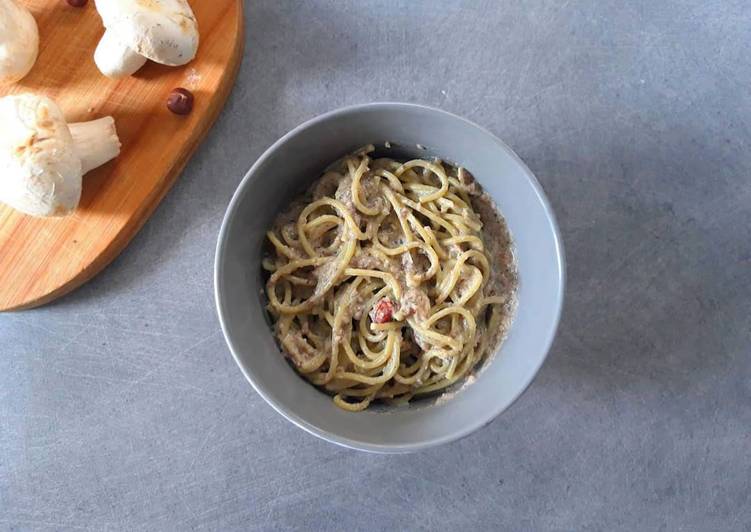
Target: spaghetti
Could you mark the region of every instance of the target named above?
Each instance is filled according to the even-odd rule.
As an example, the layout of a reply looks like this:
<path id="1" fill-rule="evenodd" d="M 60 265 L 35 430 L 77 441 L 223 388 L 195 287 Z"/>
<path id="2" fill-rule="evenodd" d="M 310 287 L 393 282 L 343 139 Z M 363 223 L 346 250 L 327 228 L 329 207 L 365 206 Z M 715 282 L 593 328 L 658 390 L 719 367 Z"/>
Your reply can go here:
<path id="1" fill-rule="evenodd" d="M 464 378 L 493 351 L 509 324 L 513 310 L 516 276 L 508 231 L 493 206 L 469 172 L 437 160 L 416 159 L 401 163 L 387 158 L 371 158 L 374 146 L 367 146 L 335 163 L 308 191 L 280 215 L 267 235 L 270 246 L 262 265 L 269 275 L 266 285 L 269 312 L 273 320 L 275 335 L 283 351 L 304 378 L 333 395 L 334 404 L 349 411 L 364 410 L 375 400 L 406 402 L 414 397 L 439 392 Z"/>

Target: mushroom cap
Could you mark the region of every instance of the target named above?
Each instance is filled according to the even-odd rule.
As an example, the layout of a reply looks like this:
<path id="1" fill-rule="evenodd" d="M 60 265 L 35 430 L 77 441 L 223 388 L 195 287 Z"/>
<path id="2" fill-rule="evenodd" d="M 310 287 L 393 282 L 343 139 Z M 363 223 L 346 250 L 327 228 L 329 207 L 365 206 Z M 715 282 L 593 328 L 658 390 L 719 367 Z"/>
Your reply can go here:
<path id="1" fill-rule="evenodd" d="M 24 77 L 31 69 L 37 58 L 39 37 L 36 22 L 28 10 L 16 4 L 14 0 L 0 0 L 0 83 L 13 83 Z"/>
<path id="2" fill-rule="evenodd" d="M 81 162 L 74 148 L 74 143 L 64 117 L 58 106 L 47 97 L 29 94 L 0 97 L 0 201 L 22 212 L 35 216 L 63 216 L 76 208 L 80 199 L 82 184 L 82 171 Z"/>
<path id="3" fill-rule="evenodd" d="M 120 42 L 139 54 L 155 62 L 171 66 L 177 66 L 185 64 L 194 58 L 198 47 L 199 38 L 197 22 L 190 6 L 186 0 L 96 0 L 96 7 L 106 29 L 115 34 Z"/>

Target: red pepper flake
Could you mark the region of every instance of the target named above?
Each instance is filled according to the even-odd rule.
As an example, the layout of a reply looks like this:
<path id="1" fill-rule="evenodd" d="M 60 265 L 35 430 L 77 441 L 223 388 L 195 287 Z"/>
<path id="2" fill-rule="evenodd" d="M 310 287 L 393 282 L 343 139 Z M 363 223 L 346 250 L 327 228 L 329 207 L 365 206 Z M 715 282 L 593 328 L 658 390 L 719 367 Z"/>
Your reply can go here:
<path id="1" fill-rule="evenodd" d="M 394 303 L 388 298 L 381 298 L 373 307 L 369 315 L 373 323 L 382 324 L 392 321 L 394 310 Z"/>

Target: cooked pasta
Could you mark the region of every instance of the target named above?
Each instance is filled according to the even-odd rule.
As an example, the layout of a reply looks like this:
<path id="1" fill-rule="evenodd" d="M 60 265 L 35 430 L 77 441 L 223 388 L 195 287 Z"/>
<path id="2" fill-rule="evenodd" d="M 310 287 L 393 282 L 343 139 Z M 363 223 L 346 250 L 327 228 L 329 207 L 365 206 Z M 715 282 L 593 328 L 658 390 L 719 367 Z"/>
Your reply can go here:
<path id="1" fill-rule="evenodd" d="M 444 390 L 467 375 L 493 351 L 512 317 L 516 276 L 508 231 L 490 201 L 468 171 L 436 160 L 414 159 L 403 163 L 387 158 L 371 158 L 374 147 L 369 145 L 337 162 L 281 215 L 268 233 L 269 250 L 262 263 L 268 274 L 266 294 L 277 341 L 298 372 L 313 384 L 332 394 L 336 406 L 353 411 L 364 410 L 374 399 L 398 403 Z"/>

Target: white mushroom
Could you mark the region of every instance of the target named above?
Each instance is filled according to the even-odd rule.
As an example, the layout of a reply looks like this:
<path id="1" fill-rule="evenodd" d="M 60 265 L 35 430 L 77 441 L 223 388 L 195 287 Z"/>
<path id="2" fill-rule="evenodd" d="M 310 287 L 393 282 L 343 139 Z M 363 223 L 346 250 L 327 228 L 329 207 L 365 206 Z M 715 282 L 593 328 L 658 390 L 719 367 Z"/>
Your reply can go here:
<path id="1" fill-rule="evenodd" d="M 82 184 L 82 175 L 116 157 L 120 150 L 120 143 L 116 132 L 113 118 L 109 116 L 88 122 L 67 124 L 59 107 L 47 97 L 29 94 L 0 97 L 0 201 L 24 213 L 34 216 L 60 216 L 68 214 L 76 208 L 80 199 Z"/>
<path id="2" fill-rule="evenodd" d="M 106 76 L 117 79 L 132 75 L 149 59 L 155 62 L 171 66 L 179 66 L 187 63 L 195 57 L 199 40 L 197 22 L 187 0 L 96 0 L 96 6 L 105 27 L 105 32 L 95 51 L 94 60 L 101 72 Z"/>
<path id="3" fill-rule="evenodd" d="M 0 84 L 17 82 L 25 76 L 31 69 L 37 59 L 39 38 L 37 25 L 32 15 L 26 8 L 19 5 L 13 0 L 0 0 Z"/>

